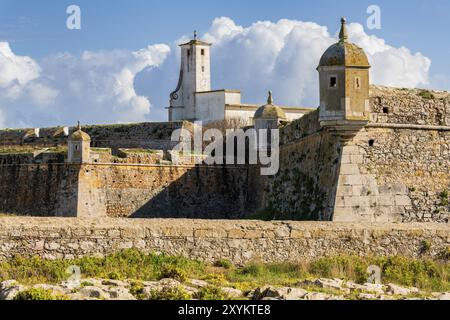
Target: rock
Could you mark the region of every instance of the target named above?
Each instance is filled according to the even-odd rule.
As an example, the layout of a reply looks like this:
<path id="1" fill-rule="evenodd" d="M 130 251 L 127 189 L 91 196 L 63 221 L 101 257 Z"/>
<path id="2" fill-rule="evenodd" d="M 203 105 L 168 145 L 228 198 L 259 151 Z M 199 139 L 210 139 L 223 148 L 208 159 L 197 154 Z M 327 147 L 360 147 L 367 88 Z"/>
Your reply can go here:
<path id="1" fill-rule="evenodd" d="M 137 299 L 129 292 L 129 290 L 123 287 L 113 287 L 108 290 L 108 293 L 112 300 L 135 300 Z"/>
<path id="2" fill-rule="evenodd" d="M 409 288 L 403 287 L 393 284 L 388 284 L 387 287 L 387 292 L 394 295 L 404 295 L 404 296 L 420 292 L 419 289 L 413 287 Z"/>
<path id="3" fill-rule="evenodd" d="M 363 300 L 377 300 L 378 298 L 379 297 L 375 294 L 361 293 L 358 295 L 358 299 Z"/>
<path id="4" fill-rule="evenodd" d="M 450 299 L 450 292 L 446 292 L 446 293 L 441 294 L 438 296 L 437 297 L 438 300 L 442 300 L 449 301 Z"/>
<path id="5" fill-rule="evenodd" d="M 82 288 L 79 292 L 80 295 L 85 297 L 88 298 L 104 299 L 108 298 L 109 295 L 102 289 L 100 287 L 92 286 L 89 286 Z"/>
<path id="6" fill-rule="evenodd" d="M 161 279 L 158 283 L 158 285 L 168 287 L 177 287 L 181 285 L 182 284 L 178 281 L 173 279 L 167 278 L 165 279 Z"/>
<path id="7" fill-rule="evenodd" d="M 101 284 L 105 286 L 116 286 L 124 287 L 128 285 L 128 283 L 124 281 L 118 280 L 105 280 L 101 281 Z"/>
<path id="8" fill-rule="evenodd" d="M 308 292 L 304 297 L 305 300 L 328 300 L 330 296 L 323 293 L 312 292 Z"/>
<path id="9" fill-rule="evenodd" d="M 183 289 L 192 296 L 199 292 L 199 289 L 197 288 L 192 287 L 188 286 L 183 286 Z"/>
<path id="10" fill-rule="evenodd" d="M 318 279 L 313 282 L 313 286 L 314 285 L 320 288 L 331 289 L 342 291 L 346 293 L 350 293 L 350 289 L 348 288 L 344 288 L 344 281 L 340 279 L 325 279 L 321 278 L 323 279 Z"/>
<path id="11" fill-rule="evenodd" d="M 13 300 L 18 293 L 25 290 L 27 288 L 17 283 L 19 282 L 12 280 L 8 280 L 0 283 L 0 300 Z"/>
<path id="12" fill-rule="evenodd" d="M 234 288 L 224 287 L 220 289 L 230 297 L 233 298 L 238 298 L 243 296 L 243 292 L 240 290 Z"/>
<path id="13" fill-rule="evenodd" d="M 191 284 L 197 287 L 198 287 L 202 288 L 207 286 L 209 285 L 208 282 L 201 280 L 192 279 L 188 282 Z"/>
<path id="14" fill-rule="evenodd" d="M 366 283 L 362 285 L 361 285 L 350 281 L 345 284 L 350 290 L 351 291 L 356 291 L 356 290 L 373 293 L 379 294 L 383 294 L 385 293 L 384 286 L 381 284 Z"/>
<path id="15" fill-rule="evenodd" d="M 269 286 L 264 287 L 256 289 L 253 293 L 252 298 L 254 300 L 261 300 L 264 298 L 278 298 L 282 300 L 299 300 L 303 298 L 308 292 L 304 290 L 299 288 L 292 288 L 288 287 L 280 288 L 276 288 Z"/>

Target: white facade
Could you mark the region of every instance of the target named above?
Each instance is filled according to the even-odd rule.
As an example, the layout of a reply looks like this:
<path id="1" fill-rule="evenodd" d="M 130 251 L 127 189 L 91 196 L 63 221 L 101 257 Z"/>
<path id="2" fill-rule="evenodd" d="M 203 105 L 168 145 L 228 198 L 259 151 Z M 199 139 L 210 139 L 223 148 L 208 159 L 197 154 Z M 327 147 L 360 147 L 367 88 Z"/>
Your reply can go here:
<path id="1" fill-rule="evenodd" d="M 211 90 L 211 67 L 210 63 L 211 57 L 210 52 L 211 44 L 195 39 L 187 43 L 180 45 L 181 51 L 181 64 L 179 81 L 176 90 L 170 94 L 169 121 L 180 121 L 184 120 L 210 122 L 238 118 L 249 125 L 253 124 L 254 114 L 259 106 L 257 105 L 243 105 L 241 102 L 241 95 L 240 91 L 232 90 Z M 312 111 L 312 109 L 282 107 L 286 114 L 288 121 L 292 121 L 301 117 L 306 113 Z"/>
<path id="2" fill-rule="evenodd" d="M 181 65 L 179 82 L 175 91 L 170 94 L 169 121 L 188 120 L 197 120 L 196 109 L 196 92 L 211 91 L 210 49 L 210 44 L 196 40 L 193 40 L 188 43 L 180 45 L 181 51 Z"/>

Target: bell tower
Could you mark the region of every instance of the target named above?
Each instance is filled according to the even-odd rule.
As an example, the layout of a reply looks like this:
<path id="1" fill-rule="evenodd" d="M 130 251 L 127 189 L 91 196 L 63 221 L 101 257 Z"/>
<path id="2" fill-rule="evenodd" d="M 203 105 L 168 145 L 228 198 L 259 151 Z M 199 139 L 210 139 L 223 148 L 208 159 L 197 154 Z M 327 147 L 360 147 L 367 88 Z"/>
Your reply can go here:
<path id="1" fill-rule="evenodd" d="M 186 120 L 196 120 L 195 99 L 195 92 L 211 91 L 210 48 L 211 44 L 201 41 L 197 39 L 197 32 L 194 32 L 194 39 L 184 44 L 180 44 L 181 52 L 181 64 L 179 80 L 177 87 L 170 95 L 169 121 Z"/>

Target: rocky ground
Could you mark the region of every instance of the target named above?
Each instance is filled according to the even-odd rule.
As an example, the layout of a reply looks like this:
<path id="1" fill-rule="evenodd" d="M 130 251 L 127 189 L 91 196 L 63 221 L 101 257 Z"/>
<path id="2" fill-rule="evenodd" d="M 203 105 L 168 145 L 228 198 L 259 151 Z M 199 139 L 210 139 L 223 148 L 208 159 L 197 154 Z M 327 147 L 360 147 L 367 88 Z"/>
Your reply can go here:
<path id="1" fill-rule="evenodd" d="M 430 293 L 421 291 L 416 288 L 403 287 L 393 284 L 384 285 L 367 283 L 362 285 L 349 281 L 345 281 L 338 279 L 327 279 L 305 280 L 292 287 L 279 287 L 265 286 L 247 292 L 232 288 L 214 286 L 203 280 L 189 280 L 183 283 L 173 279 L 163 279 L 159 281 L 144 282 L 96 279 L 85 279 L 78 282 L 64 282 L 59 285 L 53 285 L 43 284 L 31 286 L 23 285 L 14 280 L 0 282 L 0 300 L 22 300 L 26 299 L 43 300 L 51 299 L 72 300 L 147 300 L 170 299 L 175 300 L 198 299 L 224 300 L 228 299 L 243 300 L 415 300 L 419 299 L 434 300 L 450 300 L 450 292 L 442 293 Z"/>

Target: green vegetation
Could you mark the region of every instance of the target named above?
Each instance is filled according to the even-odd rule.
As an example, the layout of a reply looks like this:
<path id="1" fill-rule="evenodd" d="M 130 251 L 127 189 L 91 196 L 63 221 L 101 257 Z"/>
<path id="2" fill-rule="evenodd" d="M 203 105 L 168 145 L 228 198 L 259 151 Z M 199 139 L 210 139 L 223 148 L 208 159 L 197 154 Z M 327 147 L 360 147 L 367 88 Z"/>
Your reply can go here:
<path id="1" fill-rule="evenodd" d="M 441 205 L 446 206 L 450 205 L 449 204 L 449 194 L 447 190 L 442 191 L 439 195 L 439 197 L 441 204 Z"/>
<path id="2" fill-rule="evenodd" d="M 217 287 L 218 286 L 210 285 L 212 286 L 207 286 L 200 289 L 194 296 L 196 299 L 201 300 L 230 300 L 230 298 L 228 294 L 224 292 L 221 288 Z"/>
<path id="3" fill-rule="evenodd" d="M 227 269 L 231 269 L 233 266 L 231 262 L 229 260 L 225 259 L 218 259 L 214 264 L 215 268 L 216 267 Z"/>
<path id="4" fill-rule="evenodd" d="M 88 257 L 72 260 L 60 260 L 50 261 L 37 258 L 23 258 L 17 257 L 8 261 L 0 262 L 0 281 L 15 279 L 20 283 L 27 284 L 47 283 L 56 284 L 65 280 L 71 275 L 66 273 L 66 269 L 72 265 L 80 266 L 83 278 L 121 279 L 134 279 L 131 290 L 136 297 L 144 298 L 142 281 L 154 281 L 163 278 L 173 278 L 185 283 L 188 279 L 198 279 L 206 281 L 211 285 L 198 293 L 199 297 L 206 298 L 222 295 L 214 287 L 224 286 L 237 288 L 245 291 L 266 285 L 283 286 L 296 285 L 303 280 L 314 278 L 339 278 L 360 283 L 366 282 L 369 276 L 367 272 L 368 267 L 372 265 L 379 266 L 381 270 L 381 275 L 383 283 L 393 283 L 406 286 L 414 286 L 426 291 L 450 291 L 450 262 L 448 258 L 450 254 L 450 248 L 441 254 L 443 260 L 437 261 L 424 258 L 416 259 L 401 257 L 359 257 L 349 256 L 325 257 L 309 263 L 280 263 L 266 264 L 255 262 L 250 263 L 242 267 L 233 267 L 228 260 L 221 260 L 212 265 L 180 257 L 173 257 L 162 254 L 146 254 L 136 250 L 127 250 L 101 258 Z M 176 291 L 163 293 L 165 299 L 186 293 Z M 157 298 L 155 293 L 152 298 Z"/>
<path id="5" fill-rule="evenodd" d="M 174 279 L 181 282 L 184 282 L 188 280 L 187 272 L 183 269 L 174 265 L 170 264 L 167 264 L 162 266 L 160 276 L 159 274 L 159 279 L 169 278 Z"/>
<path id="6" fill-rule="evenodd" d="M 156 290 L 151 290 L 149 298 L 148 296 L 148 300 L 190 300 L 191 296 L 181 287 L 167 287 L 160 291 Z"/>
<path id="7" fill-rule="evenodd" d="M 418 94 L 418 96 L 423 97 L 421 98 L 429 100 L 433 100 L 435 99 L 435 95 L 431 92 L 428 90 L 420 90 Z"/>
<path id="8" fill-rule="evenodd" d="M 60 294 L 56 295 L 52 294 L 52 290 L 48 290 L 40 288 L 33 288 L 23 291 L 19 292 L 14 298 L 14 300 L 68 300 L 68 297 L 64 295 Z"/>
<path id="9" fill-rule="evenodd" d="M 424 254 L 430 251 L 431 247 L 431 243 L 428 241 L 424 240 L 423 242 L 422 240 L 421 246 L 421 250 L 422 254 Z"/>

